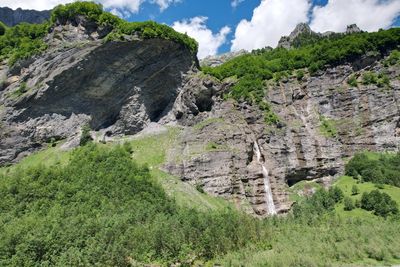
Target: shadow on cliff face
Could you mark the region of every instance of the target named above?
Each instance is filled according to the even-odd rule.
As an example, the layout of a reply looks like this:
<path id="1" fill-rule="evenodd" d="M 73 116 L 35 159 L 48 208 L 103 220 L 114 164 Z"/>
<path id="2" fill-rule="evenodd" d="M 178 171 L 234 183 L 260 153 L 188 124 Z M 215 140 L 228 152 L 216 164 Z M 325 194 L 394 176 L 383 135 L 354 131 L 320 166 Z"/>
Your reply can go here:
<path id="1" fill-rule="evenodd" d="M 100 46 L 85 57 L 78 60 L 67 69 L 56 76 L 51 81 L 47 83 L 48 87 L 40 96 L 35 96 L 18 104 L 16 108 L 25 110 L 13 120 L 21 122 L 54 113 L 69 117 L 73 114 L 85 114 L 91 116 L 90 127 L 97 130 L 112 125 L 121 118 L 121 111 L 125 105 L 124 111 L 137 116 L 141 114 L 138 119 L 155 121 L 169 108 L 178 94 L 178 90 L 182 83 L 182 74 L 187 72 L 193 67 L 193 57 L 189 50 L 171 41 L 158 39 L 153 39 L 136 42 L 110 42 Z"/>

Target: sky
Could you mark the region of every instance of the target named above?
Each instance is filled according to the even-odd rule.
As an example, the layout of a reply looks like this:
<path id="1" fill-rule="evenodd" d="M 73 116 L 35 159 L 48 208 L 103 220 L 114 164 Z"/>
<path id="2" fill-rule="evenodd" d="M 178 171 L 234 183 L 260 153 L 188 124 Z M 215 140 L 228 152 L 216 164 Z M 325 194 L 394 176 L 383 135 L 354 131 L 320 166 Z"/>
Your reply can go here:
<path id="1" fill-rule="evenodd" d="M 139 21 L 152 20 L 169 25 L 179 32 L 185 33 L 199 41 L 199 58 L 231 51 L 248 50 L 262 48 L 267 46 L 276 47 L 281 36 L 290 34 L 298 23 L 307 22 L 315 32 L 321 32 L 330 31 L 341 32 L 345 31 L 347 25 L 355 23 L 364 31 L 376 31 L 381 28 L 400 27 L 400 0 L 95 0 L 103 5 L 105 9 L 129 21 Z M 0 0 L 0 6 L 7 6 L 13 8 L 35 9 L 39 10 L 50 9 L 59 4 L 74 2 L 70 0 Z"/>

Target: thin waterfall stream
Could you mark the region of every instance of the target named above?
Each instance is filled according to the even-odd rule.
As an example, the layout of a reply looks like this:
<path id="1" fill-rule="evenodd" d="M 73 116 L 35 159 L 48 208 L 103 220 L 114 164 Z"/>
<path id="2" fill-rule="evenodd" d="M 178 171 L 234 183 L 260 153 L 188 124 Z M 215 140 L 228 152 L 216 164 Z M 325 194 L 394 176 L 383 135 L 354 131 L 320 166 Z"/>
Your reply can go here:
<path id="1" fill-rule="evenodd" d="M 253 149 L 257 159 L 257 162 L 261 165 L 262 169 L 262 173 L 264 178 L 265 195 L 267 206 L 267 211 L 268 215 L 273 215 L 277 214 L 274 202 L 273 201 L 273 197 L 270 183 L 269 178 L 269 174 L 264 162 L 263 161 L 261 156 L 261 152 L 258 144 L 256 140 L 253 145 Z"/>

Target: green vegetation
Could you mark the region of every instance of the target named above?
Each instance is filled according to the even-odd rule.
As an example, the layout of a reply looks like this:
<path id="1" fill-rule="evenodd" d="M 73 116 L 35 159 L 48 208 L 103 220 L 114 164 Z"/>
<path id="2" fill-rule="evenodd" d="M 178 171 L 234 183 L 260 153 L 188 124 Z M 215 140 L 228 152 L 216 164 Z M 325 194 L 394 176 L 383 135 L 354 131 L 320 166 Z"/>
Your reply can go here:
<path id="1" fill-rule="evenodd" d="M 194 259 L 210 259 L 251 242 L 256 243 L 262 241 L 263 235 L 257 226 L 257 220 L 230 210 L 203 213 L 196 211 L 178 207 L 175 201 L 167 197 L 161 186 L 152 178 L 147 167 L 140 166 L 132 161 L 130 155 L 122 146 L 111 149 L 91 144 L 74 151 L 68 164 L 64 166 L 49 167 L 41 166 L 15 171 L 12 176 L 0 176 L 0 207 L 2 214 L 0 221 L 2 236 L 0 243 L 0 266 L 71 265 L 129 266 L 128 264 L 158 262 L 167 264 L 190 261 Z"/>
<path id="2" fill-rule="evenodd" d="M 22 82 L 20 86 L 16 89 L 14 93 L 16 96 L 20 96 L 26 93 L 28 90 L 26 82 Z"/>
<path id="3" fill-rule="evenodd" d="M 46 50 L 47 46 L 43 39 L 50 29 L 55 23 L 64 23 L 75 18 L 79 15 L 84 16 L 93 21 L 98 25 L 102 27 L 108 27 L 113 30 L 105 39 L 110 41 L 123 39 L 123 35 L 136 35 L 144 39 L 153 38 L 159 38 L 171 40 L 181 44 L 190 49 L 192 53 L 196 53 L 198 48 L 197 42 L 185 34 L 178 33 L 168 26 L 159 24 L 152 21 L 142 22 L 127 22 L 108 12 L 103 11 L 102 5 L 91 2 L 80 2 L 79 1 L 69 4 L 57 6 L 52 12 L 50 22 L 46 22 L 41 24 L 32 24 L 22 23 L 10 28 L 3 27 L 4 25 L 0 23 L 0 60 L 8 59 L 8 64 L 12 67 L 18 60 L 27 59 Z"/>
<path id="4" fill-rule="evenodd" d="M 336 121 L 325 117 L 321 115 L 320 118 L 321 125 L 320 126 L 320 131 L 324 136 L 328 137 L 333 138 L 337 137 L 338 134 L 336 126 Z"/>
<path id="5" fill-rule="evenodd" d="M 375 84 L 376 85 L 379 87 L 388 87 L 390 84 L 390 80 L 388 76 L 386 74 L 382 73 L 377 74 L 373 72 L 369 71 L 367 72 L 365 72 L 362 77 L 362 83 L 365 85 Z"/>
<path id="6" fill-rule="evenodd" d="M 358 195 L 359 193 L 360 192 L 358 187 L 356 186 L 358 185 L 353 185 L 352 188 L 351 193 L 352 191 L 352 195 Z"/>
<path id="7" fill-rule="evenodd" d="M 83 15 L 91 20 L 96 22 L 98 25 L 112 27 L 113 31 L 107 36 L 107 40 L 123 40 L 123 35 L 137 35 L 142 38 L 146 39 L 157 38 L 171 40 L 184 45 L 192 51 L 190 52 L 197 53 L 198 45 L 196 41 L 185 34 L 182 34 L 177 32 L 167 25 L 159 24 L 153 21 L 139 22 L 127 22 L 108 12 L 103 11 L 102 5 L 91 2 L 74 2 L 74 3 L 58 6 L 53 10 L 50 22 L 55 23 L 57 22 L 64 23 L 69 20 L 74 18 L 79 15 Z"/>
<path id="8" fill-rule="evenodd" d="M 84 146 L 85 145 L 93 140 L 90 133 L 91 130 L 89 125 L 84 125 L 81 130 L 82 134 L 81 132 L 80 142 L 80 146 Z"/>
<path id="9" fill-rule="evenodd" d="M 3 22 L 0 21 L 0 36 L 4 35 L 6 31 L 7 27 L 6 26 Z"/>
<path id="10" fill-rule="evenodd" d="M 355 74 L 351 75 L 347 81 L 348 84 L 353 87 L 357 87 L 358 83 L 356 76 L 354 75 Z"/>
<path id="11" fill-rule="evenodd" d="M 387 184 L 396 186 L 400 188 L 400 153 L 394 154 L 373 154 L 364 152 L 356 154 L 349 162 L 346 166 L 346 175 L 352 176 L 363 181 L 370 182 L 377 184 Z"/>
<path id="12" fill-rule="evenodd" d="M 383 192 L 382 193 L 378 190 L 374 190 L 369 193 L 364 192 L 361 199 L 361 208 L 362 208 L 368 211 L 372 211 L 377 215 L 384 217 L 397 214 L 399 212 L 397 204 L 387 193 Z"/>
<path id="13" fill-rule="evenodd" d="M 350 211 L 354 209 L 355 207 L 355 205 L 353 201 L 350 197 L 346 196 L 344 199 L 343 203 L 344 205 L 344 210 L 346 211 Z"/>
<path id="14" fill-rule="evenodd" d="M 33 24 L 21 23 L 13 27 L 7 28 L 4 35 L 0 35 L 0 60 L 8 59 L 9 66 L 15 64 L 18 60 L 30 58 L 34 55 L 39 53 L 47 49 L 47 46 L 42 39 L 48 31 L 48 23 L 38 24 Z"/>
<path id="15" fill-rule="evenodd" d="M 298 81 L 301 81 L 303 79 L 304 75 L 304 71 L 302 70 L 298 70 L 296 73 L 296 77 Z"/>
<path id="16" fill-rule="evenodd" d="M 400 51 L 398 50 L 393 50 L 388 57 L 384 63 L 385 65 L 390 66 L 398 64 L 400 61 Z"/>

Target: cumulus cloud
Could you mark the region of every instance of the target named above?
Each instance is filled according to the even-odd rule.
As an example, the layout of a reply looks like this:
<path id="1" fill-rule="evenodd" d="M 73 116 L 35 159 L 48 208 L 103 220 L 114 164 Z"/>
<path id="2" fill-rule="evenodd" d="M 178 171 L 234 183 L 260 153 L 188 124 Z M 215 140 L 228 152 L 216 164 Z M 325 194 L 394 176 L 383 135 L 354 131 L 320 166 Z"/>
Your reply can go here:
<path id="1" fill-rule="evenodd" d="M 129 16 L 129 13 L 137 13 L 144 2 L 148 2 L 153 3 L 158 5 L 161 12 L 167 8 L 172 4 L 181 2 L 183 0 L 96 0 L 95 2 L 101 3 L 104 7 L 111 10 L 115 14 L 122 16 Z M 51 9 L 59 4 L 63 4 L 67 3 L 74 2 L 73 0 L 17 0 L 19 1 L 11 0 L 1 0 L 0 6 L 7 6 L 14 9 L 18 8 L 42 10 Z"/>
<path id="2" fill-rule="evenodd" d="M 315 6 L 312 12 L 311 28 L 316 31 L 322 32 L 327 31 L 345 31 L 347 25 L 355 23 L 363 30 L 370 31 L 375 31 L 381 28 L 386 28 L 391 26 L 396 18 L 396 17 L 400 15 L 400 0 L 391 0 L 387 1 L 377 0 L 329 0 L 326 6 Z"/>
<path id="3" fill-rule="evenodd" d="M 231 5 L 234 9 L 235 8 L 240 4 L 246 0 L 233 0 L 231 1 Z"/>
<path id="4" fill-rule="evenodd" d="M 230 33 L 230 28 L 226 26 L 221 28 L 219 32 L 214 34 L 206 25 L 207 17 L 195 17 L 188 20 L 178 21 L 173 23 L 172 27 L 177 31 L 182 33 L 186 33 L 190 36 L 198 41 L 199 45 L 199 49 L 198 56 L 200 59 L 205 57 L 209 55 L 214 55 L 218 53 L 218 48 L 226 42 L 227 35 Z"/>
<path id="5" fill-rule="evenodd" d="M 276 46 L 281 36 L 290 34 L 290 33 L 298 23 L 304 22 L 308 21 L 307 15 L 311 5 L 308 0 L 262 0 L 259 6 L 254 9 L 252 17 L 250 21 L 246 20 L 242 20 L 238 25 L 235 32 L 235 36 L 232 42 L 231 50 L 235 51 L 243 49 L 248 50 L 262 48 L 266 46 Z"/>

